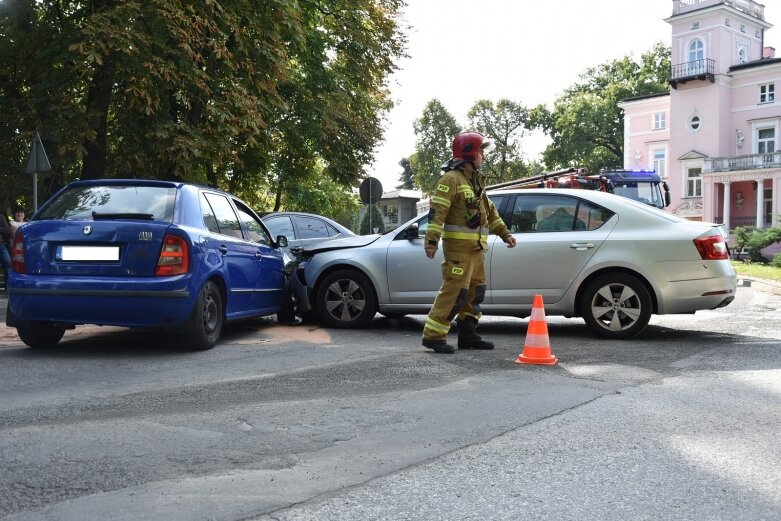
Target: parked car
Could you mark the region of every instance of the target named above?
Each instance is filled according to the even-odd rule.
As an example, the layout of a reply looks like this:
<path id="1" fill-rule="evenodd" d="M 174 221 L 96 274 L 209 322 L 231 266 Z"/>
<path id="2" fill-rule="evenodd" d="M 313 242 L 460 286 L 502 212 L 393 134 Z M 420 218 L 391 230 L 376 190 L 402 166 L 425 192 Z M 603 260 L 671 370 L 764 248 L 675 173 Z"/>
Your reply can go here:
<path id="1" fill-rule="evenodd" d="M 292 307 L 286 285 L 284 235 L 274 239 L 255 212 L 246 204 L 230 194 L 215 189 L 176 182 L 144 180 L 95 180 L 72 182 L 47 201 L 16 235 L 12 250 L 12 270 L 8 283 L 7 325 L 15 327 L 22 341 L 32 347 L 49 347 L 58 343 L 66 330 L 80 324 L 159 328 L 184 332 L 183 338 L 195 349 L 209 349 L 218 341 L 224 322 L 277 314 L 281 320 L 292 319 Z"/>
<path id="2" fill-rule="evenodd" d="M 485 314 L 523 317 L 530 316 L 535 293 L 543 296 L 546 314 L 582 318 L 598 336 L 616 339 L 633 338 L 645 328 L 652 314 L 688 313 L 725 306 L 735 298 L 736 273 L 730 263 L 724 238 L 717 225 L 690 221 L 614 194 L 595 191 L 556 189 L 525 189 L 488 192 L 519 243 L 514 249 L 507 248 L 497 236 L 491 235 L 486 255 L 487 291 L 480 310 Z M 305 249 L 291 282 L 301 313 L 317 312 L 326 324 L 336 327 L 363 327 L 379 312 L 386 315 L 427 314 L 441 285 L 441 247 L 435 261 L 427 258 L 422 248 L 429 216 L 419 216 L 388 234 L 339 239 Z M 567 228 L 541 230 L 538 224 L 562 209 L 571 215 Z"/>
<path id="3" fill-rule="evenodd" d="M 353 232 L 344 226 L 333 220 L 323 216 L 309 213 L 297 212 L 269 212 L 261 215 L 261 218 L 274 235 L 283 235 L 287 237 L 288 245 L 284 250 L 293 257 L 307 245 L 327 239 L 333 239 L 342 237 L 355 236 Z"/>

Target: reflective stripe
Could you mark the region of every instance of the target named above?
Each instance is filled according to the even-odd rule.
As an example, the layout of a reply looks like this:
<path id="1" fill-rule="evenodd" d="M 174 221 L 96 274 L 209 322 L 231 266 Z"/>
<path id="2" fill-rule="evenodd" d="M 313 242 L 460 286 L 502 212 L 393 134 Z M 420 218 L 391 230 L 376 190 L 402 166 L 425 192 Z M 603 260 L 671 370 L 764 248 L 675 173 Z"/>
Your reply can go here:
<path id="1" fill-rule="evenodd" d="M 454 232 L 445 230 L 442 234 L 442 239 L 449 239 L 472 240 L 480 240 L 481 236 L 479 233 L 475 232 L 468 233 L 466 232 Z"/>
<path id="2" fill-rule="evenodd" d="M 545 315 L 544 308 L 534 308 L 533 306 L 532 311 L 530 317 L 530 321 L 545 321 Z"/>
<path id="3" fill-rule="evenodd" d="M 498 218 L 490 223 L 489 222 L 489 227 L 492 229 L 497 227 L 501 223 L 503 222 L 501 218 Z"/>
<path id="4" fill-rule="evenodd" d="M 436 332 L 444 334 L 448 334 L 450 327 L 450 323 L 446 324 L 440 323 L 430 318 L 427 318 L 424 329 L 429 329 Z"/>
<path id="5" fill-rule="evenodd" d="M 524 343 L 524 348 L 529 347 L 533 348 L 544 347 L 550 348 L 550 341 L 548 335 L 539 334 L 535 334 L 527 334 Z"/>
<path id="6" fill-rule="evenodd" d="M 432 196 L 431 199 L 432 204 L 436 204 L 445 207 L 450 207 L 451 203 L 449 199 L 437 196 Z"/>
<path id="7" fill-rule="evenodd" d="M 474 199 L 474 192 L 470 185 L 459 185 L 457 189 L 458 193 L 462 193 L 468 198 Z"/>
<path id="8" fill-rule="evenodd" d="M 442 229 L 442 225 L 440 224 L 433 223 L 429 223 L 427 230 L 433 232 L 441 233 Z"/>
<path id="9" fill-rule="evenodd" d="M 482 226 L 478 228 L 472 228 L 465 226 L 460 226 L 453 224 L 445 223 L 444 227 L 443 229 L 448 232 L 453 232 L 468 233 L 484 235 L 487 237 L 489 230 L 488 226 Z"/>
<path id="10" fill-rule="evenodd" d="M 470 313 L 464 312 L 463 314 L 465 319 L 467 317 L 472 317 L 476 319 L 477 321 L 483 315 L 481 314 L 477 315 Z"/>

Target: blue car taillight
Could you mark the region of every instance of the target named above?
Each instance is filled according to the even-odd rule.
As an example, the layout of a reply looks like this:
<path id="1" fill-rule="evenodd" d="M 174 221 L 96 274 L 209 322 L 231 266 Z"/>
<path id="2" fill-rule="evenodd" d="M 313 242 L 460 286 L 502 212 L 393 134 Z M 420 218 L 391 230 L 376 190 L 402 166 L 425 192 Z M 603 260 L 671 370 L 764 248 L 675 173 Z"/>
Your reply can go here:
<path id="1" fill-rule="evenodd" d="M 176 235 L 167 234 L 163 240 L 163 244 L 158 261 L 155 276 L 166 276 L 183 274 L 188 272 L 189 268 L 189 248 L 185 239 Z"/>

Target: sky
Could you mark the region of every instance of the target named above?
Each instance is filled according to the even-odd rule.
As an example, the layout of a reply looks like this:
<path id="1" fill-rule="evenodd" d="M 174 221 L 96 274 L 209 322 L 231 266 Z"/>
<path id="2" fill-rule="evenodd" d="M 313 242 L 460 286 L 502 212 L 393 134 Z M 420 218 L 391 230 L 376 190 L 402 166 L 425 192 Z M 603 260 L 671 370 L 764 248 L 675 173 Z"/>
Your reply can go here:
<path id="1" fill-rule="evenodd" d="M 409 0 L 403 16 L 408 38 L 407 57 L 398 63 L 399 69 L 390 79 L 391 96 L 395 105 L 386 118 L 383 144 L 375 150 L 375 162 L 367 168 L 368 173 L 381 181 L 384 191 L 392 190 L 399 184 L 402 169 L 397 162 L 414 152 L 415 140 L 413 124 L 430 100 L 437 98 L 462 126 L 466 124 L 466 113 L 478 99 L 488 99 L 495 102 L 504 97 L 528 107 L 544 103 L 551 109 L 555 99 L 568 87 L 579 81 L 579 76 L 589 68 L 631 54 L 637 59 L 659 42 L 670 45 L 671 26 L 663 20 L 672 14 L 672 2 L 668 0 L 599 0 L 591 2 L 580 0 Z M 776 25 L 765 33 L 765 45 L 776 47 L 777 57 L 781 55 L 781 6 L 779 0 L 765 0 L 765 20 Z M 526 136 L 522 143 L 527 160 L 538 159 L 549 140 L 543 135 Z"/>

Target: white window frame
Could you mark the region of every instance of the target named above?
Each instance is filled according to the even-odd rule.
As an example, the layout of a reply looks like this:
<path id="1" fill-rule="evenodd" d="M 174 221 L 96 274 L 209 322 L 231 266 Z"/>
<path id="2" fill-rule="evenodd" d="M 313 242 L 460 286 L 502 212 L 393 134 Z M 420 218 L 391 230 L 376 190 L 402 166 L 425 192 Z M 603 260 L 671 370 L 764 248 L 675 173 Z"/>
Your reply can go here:
<path id="1" fill-rule="evenodd" d="M 663 180 L 666 176 L 666 150 L 664 146 L 658 147 L 651 147 L 650 151 L 650 155 L 652 162 L 652 167 Z"/>
<path id="2" fill-rule="evenodd" d="M 759 84 L 759 104 L 769 103 L 773 103 L 775 100 L 775 83 L 769 83 L 765 84 Z"/>
<path id="3" fill-rule="evenodd" d="M 775 126 L 766 126 L 762 127 L 757 127 L 755 131 L 755 154 L 771 154 L 775 152 L 777 148 L 778 136 L 777 130 Z M 760 133 L 764 131 L 772 131 L 772 136 L 768 138 L 760 138 Z"/>
<path id="4" fill-rule="evenodd" d="M 687 47 L 688 62 L 700 61 L 705 59 L 705 45 L 704 41 L 700 38 L 696 38 L 691 41 Z"/>
<path id="5" fill-rule="evenodd" d="M 699 163 L 684 164 L 684 173 L 685 171 L 684 180 L 685 187 L 684 189 L 685 197 L 702 197 L 702 175 L 703 171 L 702 162 L 697 162 Z M 699 170 L 699 175 L 693 177 L 690 173 L 694 170 Z"/>
<path id="6" fill-rule="evenodd" d="M 657 112 L 653 114 L 653 130 L 662 130 L 666 129 L 666 112 L 662 111 L 663 112 Z"/>

